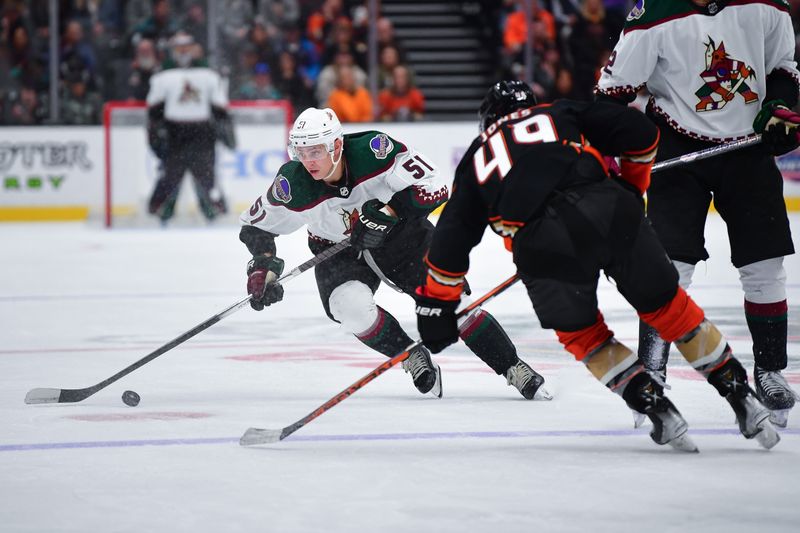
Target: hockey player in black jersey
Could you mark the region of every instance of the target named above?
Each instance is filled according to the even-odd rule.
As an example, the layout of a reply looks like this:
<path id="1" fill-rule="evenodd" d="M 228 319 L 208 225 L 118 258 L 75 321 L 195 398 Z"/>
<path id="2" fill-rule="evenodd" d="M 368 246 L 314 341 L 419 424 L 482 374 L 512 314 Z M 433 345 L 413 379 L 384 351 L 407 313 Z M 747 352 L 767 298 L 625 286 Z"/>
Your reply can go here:
<path id="1" fill-rule="evenodd" d="M 247 289 L 254 309 L 260 310 L 283 299 L 283 287 L 266 282 L 281 275 L 283 261 L 278 258 L 275 237 L 307 226 L 310 248 L 316 255 L 344 240 L 351 240 L 352 246 L 315 267 L 316 280 L 325 313 L 373 350 L 390 357 L 405 351 L 413 341 L 389 312 L 376 304 L 373 296 L 384 277 L 407 293 L 412 293 L 425 276 L 424 257 L 433 229 L 427 215 L 446 200 L 448 193 L 446 185 L 436 167 L 424 154 L 381 132 L 367 131 L 345 135 L 336 114 L 330 109 L 308 108 L 298 116 L 290 133 L 289 152 L 293 160 L 282 166 L 273 183 L 248 211 L 242 212 L 240 238 L 254 256 L 249 265 Z M 497 321 L 485 311 L 478 307 L 458 324 L 459 334 L 472 351 L 527 399 L 551 399 L 543 385 L 545 379 L 518 357 L 515 347 Z M 419 347 L 402 363 L 419 391 L 442 397 L 441 372 L 424 347 Z M 373 265 L 366 262 L 368 253 Z"/>
<path id="2" fill-rule="evenodd" d="M 658 142 L 658 130 L 640 111 L 608 103 L 590 103 L 564 100 L 538 107 L 531 89 L 521 81 L 499 82 L 489 91 L 480 108 L 481 134 L 475 139 L 457 167 L 453 193 L 438 222 L 427 258 L 428 276 L 416 292 L 418 327 L 424 344 L 436 354 L 458 338 L 454 315 L 469 266 L 469 252 L 480 240 L 487 224 L 505 240 L 543 328 L 554 328 L 561 343 L 607 387 L 621 396 L 630 408 L 651 418 L 653 441 L 687 451 L 697 450 L 687 434 L 687 423 L 665 394 L 661 383 L 646 371 L 634 352 L 614 338 L 598 308 L 597 287 L 600 270 L 615 281 L 619 291 L 637 311 L 640 317 L 676 346 L 689 363 L 732 405 L 742 434 L 771 449 L 780 439 L 769 420 L 769 414 L 752 393 L 744 370 L 722 335 L 678 284 L 678 274 L 650 226 L 645 221 L 640 197 L 647 188 Z M 621 179 L 610 179 L 601 154 L 621 157 Z"/>

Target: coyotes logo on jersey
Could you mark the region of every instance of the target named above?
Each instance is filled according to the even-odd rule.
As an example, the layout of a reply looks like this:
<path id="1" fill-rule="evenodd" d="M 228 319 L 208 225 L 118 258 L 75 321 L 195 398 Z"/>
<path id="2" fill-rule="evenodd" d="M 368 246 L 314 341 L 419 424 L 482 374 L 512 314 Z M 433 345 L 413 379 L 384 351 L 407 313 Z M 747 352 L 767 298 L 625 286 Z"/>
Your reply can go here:
<path id="1" fill-rule="evenodd" d="M 190 83 L 188 79 L 184 81 L 183 89 L 178 100 L 183 103 L 188 102 L 200 102 L 200 95 L 199 90 Z"/>
<path id="2" fill-rule="evenodd" d="M 704 44 L 706 48 L 705 55 L 706 68 L 699 76 L 706 82 L 695 94 L 700 100 L 696 105 L 696 112 L 703 112 L 721 109 L 738 94 L 743 96 L 745 104 L 757 102 L 759 97 L 747 84 L 745 80 L 755 78 L 756 72 L 742 61 L 730 58 L 725 49 L 724 42 L 720 41 L 718 47 L 709 35 L 709 41 Z"/>
<path id="3" fill-rule="evenodd" d="M 342 208 L 339 214 L 342 218 L 342 221 L 346 229 L 343 233 L 345 235 L 349 235 L 351 234 L 355 224 L 359 217 L 359 213 L 358 209 L 354 209 L 349 212 Z"/>

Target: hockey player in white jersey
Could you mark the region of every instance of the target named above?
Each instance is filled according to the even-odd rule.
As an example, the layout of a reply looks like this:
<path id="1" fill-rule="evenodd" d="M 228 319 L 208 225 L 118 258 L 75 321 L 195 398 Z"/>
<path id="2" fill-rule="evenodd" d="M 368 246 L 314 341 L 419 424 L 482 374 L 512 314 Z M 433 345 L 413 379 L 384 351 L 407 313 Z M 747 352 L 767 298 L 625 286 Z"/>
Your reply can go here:
<path id="1" fill-rule="evenodd" d="M 253 309 L 260 310 L 283 299 L 283 287 L 267 282 L 280 276 L 284 265 L 278 254 L 274 237 L 307 227 L 310 249 L 315 255 L 348 238 L 353 245 L 315 267 L 316 281 L 325 313 L 370 348 L 390 357 L 405 351 L 413 342 L 393 316 L 374 301 L 373 295 L 384 277 L 410 295 L 425 277 L 424 257 L 434 228 L 427 218 L 428 214 L 447 200 L 448 190 L 435 165 L 426 156 L 381 132 L 367 131 L 345 135 L 337 117 L 331 109 L 308 108 L 298 116 L 290 132 L 289 153 L 293 160 L 283 165 L 270 187 L 241 217 L 240 239 L 254 256 L 249 263 L 247 288 Z M 515 347 L 497 321 L 487 312 L 479 308 L 460 322 L 460 336 L 471 350 L 527 399 L 549 399 L 550 395 L 542 386 L 544 379 L 517 356 Z M 433 362 L 427 349 L 421 346 L 412 352 L 403 365 L 419 391 L 441 397 L 441 371 Z M 374 266 L 368 265 L 361 253 L 373 256 Z"/>
<path id="2" fill-rule="evenodd" d="M 680 274 L 680 284 L 688 289 L 696 264 L 709 257 L 704 245 L 704 226 L 711 198 L 727 225 L 733 265 L 739 270 L 744 296 L 744 312 L 753 341 L 756 392 L 776 424 L 785 427 L 796 397 L 780 372 L 787 367 L 787 306 L 783 257 L 795 253 L 782 192 L 782 178 L 773 157 L 798 147 L 796 126 L 773 116 L 773 110 L 794 107 L 798 100 L 798 73 L 794 58 L 795 40 L 788 5 L 784 0 L 639 0 L 630 13 L 621 37 L 602 72 L 597 87 L 597 98 L 628 103 L 644 85 L 652 95 L 646 111 L 661 129 L 660 161 L 761 132 L 763 143 L 750 148 L 654 174 L 648 193 L 648 217 Z M 670 347 L 642 322 L 640 329 L 639 356 L 651 370 L 664 372 Z"/>
<path id="3" fill-rule="evenodd" d="M 151 86 L 147 97 L 148 115 L 148 134 L 151 148 L 161 161 L 160 175 L 149 201 L 149 212 L 159 217 L 164 224 L 173 216 L 176 200 L 183 177 L 187 169 L 191 172 L 202 213 L 209 221 L 226 212 L 226 204 L 221 190 L 215 182 L 215 144 L 218 132 L 224 132 L 219 138 L 230 147 L 236 146 L 227 111 L 228 99 L 220 76 L 195 57 L 195 45 L 190 35 L 179 32 L 171 40 L 171 60 L 165 63 L 165 69 L 151 78 Z"/>

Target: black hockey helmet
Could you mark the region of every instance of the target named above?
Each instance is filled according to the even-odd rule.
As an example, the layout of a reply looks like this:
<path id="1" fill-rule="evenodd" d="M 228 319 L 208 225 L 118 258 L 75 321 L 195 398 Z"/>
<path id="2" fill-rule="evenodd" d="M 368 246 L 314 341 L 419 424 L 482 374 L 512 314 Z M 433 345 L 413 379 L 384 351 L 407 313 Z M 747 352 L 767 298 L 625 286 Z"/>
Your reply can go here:
<path id="1" fill-rule="evenodd" d="M 530 86 L 525 82 L 518 80 L 504 80 L 493 85 L 484 98 L 479 109 L 480 131 L 482 132 L 498 119 L 516 110 L 531 107 L 537 104 L 536 98 Z"/>

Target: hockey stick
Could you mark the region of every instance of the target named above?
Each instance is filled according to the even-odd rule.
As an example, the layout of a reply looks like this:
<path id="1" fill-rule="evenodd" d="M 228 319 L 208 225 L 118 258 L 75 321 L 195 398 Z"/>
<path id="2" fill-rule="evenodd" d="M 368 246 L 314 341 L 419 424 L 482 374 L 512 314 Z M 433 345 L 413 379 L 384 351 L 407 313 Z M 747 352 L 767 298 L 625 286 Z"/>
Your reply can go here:
<path id="1" fill-rule="evenodd" d="M 110 377 L 92 386 L 80 389 L 36 388 L 29 391 L 26 395 L 25 404 L 62 403 L 73 403 L 82 401 L 163 354 L 174 348 L 247 305 L 251 299 L 250 295 L 243 299 L 186 332 Z M 327 249 L 293 269 L 276 280 L 274 284 L 287 281 L 310 269 L 350 246 L 349 240 L 345 240 Z"/>
<path id="2" fill-rule="evenodd" d="M 761 135 L 757 134 L 752 136 L 694 152 L 670 159 L 655 164 L 650 172 L 656 172 L 677 166 L 712 157 L 728 152 L 741 149 L 761 142 Z"/>
<path id="3" fill-rule="evenodd" d="M 391 368 L 409 357 L 409 353 L 421 345 L 422 341 L 418 340 L 401 353 L 394 356 L 383 363 L 301 419 L 281 429 L 261 429 L 252 427 L 247 430 L 240 439 L 240 445 L 245 446 L 273 443 L 283 440 L 356 392 L 373 380 Z M 472 311 L 485 302 L 497 296 L 519 280 L 515 274 L 458 312 L 455 316 L 460 317 Z"/>

